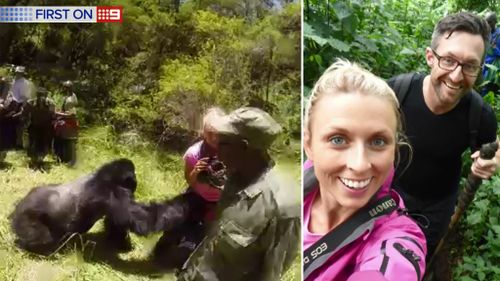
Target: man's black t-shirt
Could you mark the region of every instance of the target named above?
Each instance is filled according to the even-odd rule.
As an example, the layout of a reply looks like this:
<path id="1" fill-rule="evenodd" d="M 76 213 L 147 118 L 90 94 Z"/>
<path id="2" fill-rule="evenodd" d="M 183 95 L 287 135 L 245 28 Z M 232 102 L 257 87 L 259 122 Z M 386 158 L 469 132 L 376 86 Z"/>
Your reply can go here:
<path id="1" fill-rule="evenodd" d="M 411 161 L 407 169 L 404 169 L 408 162 L 408 147 L 401 147 L 401 161 L 396 170 L 394 181 L 394 186 L 413 196 L 422 199 L 440 200 L 457 193 L 461 171 L 461 155 L 470 146 L 469 129 L 469 114 L 471 95 L 465 95 L 454 109 L 446 113 L 439 115 L 432 113 L 425 103 L 423 95 L 423 82 L 425 75 L 417 73 L 410 86 L 409 91 L 402 105 L 404 130 L 413 151 Z M 477 143 L 482 144 L 496 140 L 497 123 L 494 112 L 488 104 L 484 103 L 481 113 L 480 125 Z M 394 77 L 387 82 L 393 89 L 394 83 Z"/>

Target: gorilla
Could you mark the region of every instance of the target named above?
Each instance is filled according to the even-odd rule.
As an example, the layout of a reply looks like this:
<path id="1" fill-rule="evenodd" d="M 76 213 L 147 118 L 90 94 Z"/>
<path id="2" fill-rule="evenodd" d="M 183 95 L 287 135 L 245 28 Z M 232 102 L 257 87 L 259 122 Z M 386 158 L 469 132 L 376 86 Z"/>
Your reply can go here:
<path id="1" fill-rule="evenodd" d="M 142 235 L 153 229 L 156 217 L 151 215 L 151 207 L 136 203 L 133 197 L 137 184 L 134 165 L 129 159 L 119 159 L 104 165 L 94 173 L 67 184 L 38 186 L 34 188 L 18 203 L 10 216 L 12 229 L 17 237 L 16 244 L 20 247 L 28 251 L 44 255 L 50 254 L 55 250 L 70 236 L 75 233 L 86 233 L 100 218 L 105 217 L 105 226 L 106 238 L 120 249 L 130 247 L 128 237 L 129 230 Z"/>
<path id="2" fill-rule="evenodd" d="M 206 202 L 199 196 L 189 191 L 160 202 L 151 202 L 141 204 L 141 208 L 149 214 L 140 218 L 135 217 L 135 219 L 146 219 L 142 224 L 141 234 L 147 234 L 162 231 L 163 235 L 156 244 L 151 257 L 154 262 L 163 269 L 169 269 L 180 268 L 205 235 L 206 227 L 203 218 L 207 210 Z"/>

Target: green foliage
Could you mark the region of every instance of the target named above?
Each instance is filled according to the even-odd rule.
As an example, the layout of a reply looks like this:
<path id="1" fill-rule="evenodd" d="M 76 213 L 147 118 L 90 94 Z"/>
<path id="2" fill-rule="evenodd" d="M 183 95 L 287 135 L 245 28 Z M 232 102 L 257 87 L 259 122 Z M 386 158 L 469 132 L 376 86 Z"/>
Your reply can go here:
<path id="1" fill-rule="evenodd" d="M 422 71 L 426 70 L 424 55 L 425 46 L 429 44 L 434 24 L 446 11 L 446 6 L 435 1 L 431 5 L 426 1 L 317 1 L 307 1 L 304 13 L 305 18 L 304 29 L 304 78 L 305 84 L 309 89 L 322 72 L 337 58 L 345 58 L 359 63 L 381 77 L 388 78 L 396 74 L 414 71 Z"/>
<path id="2" fill-rule="evenodd" d="M 461 228 L 463 232 L 463 240 L 468 242 L 463 244 L 462 254 L 459 258 L 461 262 L 454 272 L 455 280 L 493 280 L 500 275 L 500 188 L 500 176 L 497 175 L 488 181 L 484 182 L 476 194 L 474 201 L 461 221 Z"/>
<path id="3" fill-rule="evenodd" d="M 10 74 L 9 72 L 9 68 L 7 67 L 2 67 L 4 66 L 0 67 L 0 77 L 8 76 Z"/>
<path id="4" fill-rule="evenodd" d="M 222 16 L 229 17 L 235 17 L 244 18 L 248 22 L 255 22 L 269 14 L 270 14 L 272 9 L 280 8 L 283 5 L 289 1 L 252 0 L 198 0 L 193 2 L 197 9 L 208 9 L 213 11 Z"/>
<path id="5" fill-rule="evenodd" d="M 500 85 L 500 60 L 496 59 L 492 64 L 485 64 L 484 66 L 487 70 L 487 72 L 482 79 L 483 81 L 480 86 L 481 87 L 487 87 L 489 93 L 493 95 L 495 95 L 493 88 Z"/>
<path id="6" fill-rule="evenodd" d="M 198 11 L 192 20 L 195 30 L 198 34 L 197 39 L 202 40 L 200 42 L 213 41 L 209 43 L 217 43 L 218 40 L 226 38 L 234 38 L 241 34 L 243 30 L 244 24 L 244 20 L 236 18 L 229 18 L 221 16 L 209 11 Z"/>
<path id="7" fill-rule="evenodd" d="M 455 280 L 496 280 L 500 273 L 500 188 L 500 174 L 498 173 L 489 180 L 483 182 L 476 194 L 473 202 L 459 223 L 459 234 L 464 242 L 452 255 L 452 260 L 457 260 L 459 264 L 454 271 Z M 485 102 L 489 103 L 495 112 L 498 120 L 500 120 L 500 97 L 490 93 L 483 98 Z M 472 161 L 468 150 L 462 157 L 463 163 L 462 176 L 465 177 L 469 174 Z"/>
<path id="8" fill-rule="evenodd" d="M 494 0 L 451 0 L 453 1 L 449 1 L 449 5 L 452 11 L 459 11 L 463 10 L 476 11 L 478 12 L 483 11 L 487 9 L 492 10 L 500 10 L 500 4 L 498 1 Z"/>
<path id="9" fill-rule="evenodd" d="M 0 63 L 5 62 L 26 66 L 31 79 L 55 92 L 64 80 L 70 79 L 75 81 L 75 91 L 81 103 L 86 107 L 81 110 L 83 123 L 110 122 L 119 130 L 140 130 L 156 141 L 166 144 L 188 141 L 200 125 L 201 116 L 206 108 L 217 105 L 229 110 L 248 105 L 260 107 L 270 112 L 285 128 L 288 138 L 298 138 L 300 134 L 300 115 L 297 104 L 300 100 L 300 31 L 301 13 L 300 4 L 282 4 L 277 8 L 269 1 L 227 1 L 223 0 L 189 1 L 182 5 L 174 1 L 131 0 L 121 1 L 108 0 L 98 5 L 122 5 L 124 12 L 123 24 L 42 24 L 4 25 L 0 31 Z M 95 1 L 83 1 L 82 5 L 96 5 Z"/>
<path id="10" fill-rule="evenodd" d="M 260 107 L 268 111 L 284 126 L 288 138 L 300 138 L 300 5 L 291 3 L 278 12 L 269 13 L 251 24 L 241 17 L 227 17 L 213 11 L 197 10 L 195 6 L 181 7 L 180 14 L 170 14 L 171 18 L 169 22 L 173 27 L 164 28 L 176 33 L 183 43 L 173 47 L 175 53 L 167 53 L 163 50 L 157 53 L 161 62 L 154 66 L 150 65 L 152 51 L 148 46 L 131 58 L 126 59 L 126 65 L 116 86 L 111 92 L 114 105 L 109 111 L 111 120 L 119 128 L 133 128 L 148 132 L 163 143 L 178 143 L 180 139 L 190 139 L 187 135 L 199 129 L 203 110 L 215 105 L 231 110 L 237 107 L 248 105 Z M 139 92 L 131 90 L 142 84 L 143 90 Z M 186 9 L 193 9 L 192 13 L 188 14 Z"/>

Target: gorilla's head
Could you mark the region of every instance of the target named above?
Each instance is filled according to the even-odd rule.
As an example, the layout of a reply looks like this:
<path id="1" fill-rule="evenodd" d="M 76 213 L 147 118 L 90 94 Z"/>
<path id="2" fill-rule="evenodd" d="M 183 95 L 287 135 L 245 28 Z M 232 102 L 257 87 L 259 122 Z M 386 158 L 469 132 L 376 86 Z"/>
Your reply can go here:
<path id="1" fill-rule="evenodd" d="M 117 185 L 127 189 L 134 193 L 137 186 L 134 163 L 128 159 L 122 158 L 108 163 L 101 167 L 96 173 L 95 177 L 97 181 L 103 184 L 116 186 Z"/>

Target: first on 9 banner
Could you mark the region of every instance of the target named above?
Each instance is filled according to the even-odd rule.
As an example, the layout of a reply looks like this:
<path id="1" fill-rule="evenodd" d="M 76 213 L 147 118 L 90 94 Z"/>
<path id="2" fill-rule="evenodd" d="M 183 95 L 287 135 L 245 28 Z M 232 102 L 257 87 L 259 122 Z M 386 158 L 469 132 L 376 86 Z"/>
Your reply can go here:
<path id="1" fill-rule="evenodd" d="M 108 22 L 122 23 L 123 17 L 123 10 L 122 6 L 0 6 L 0 23 L 110 23 Z"/>

